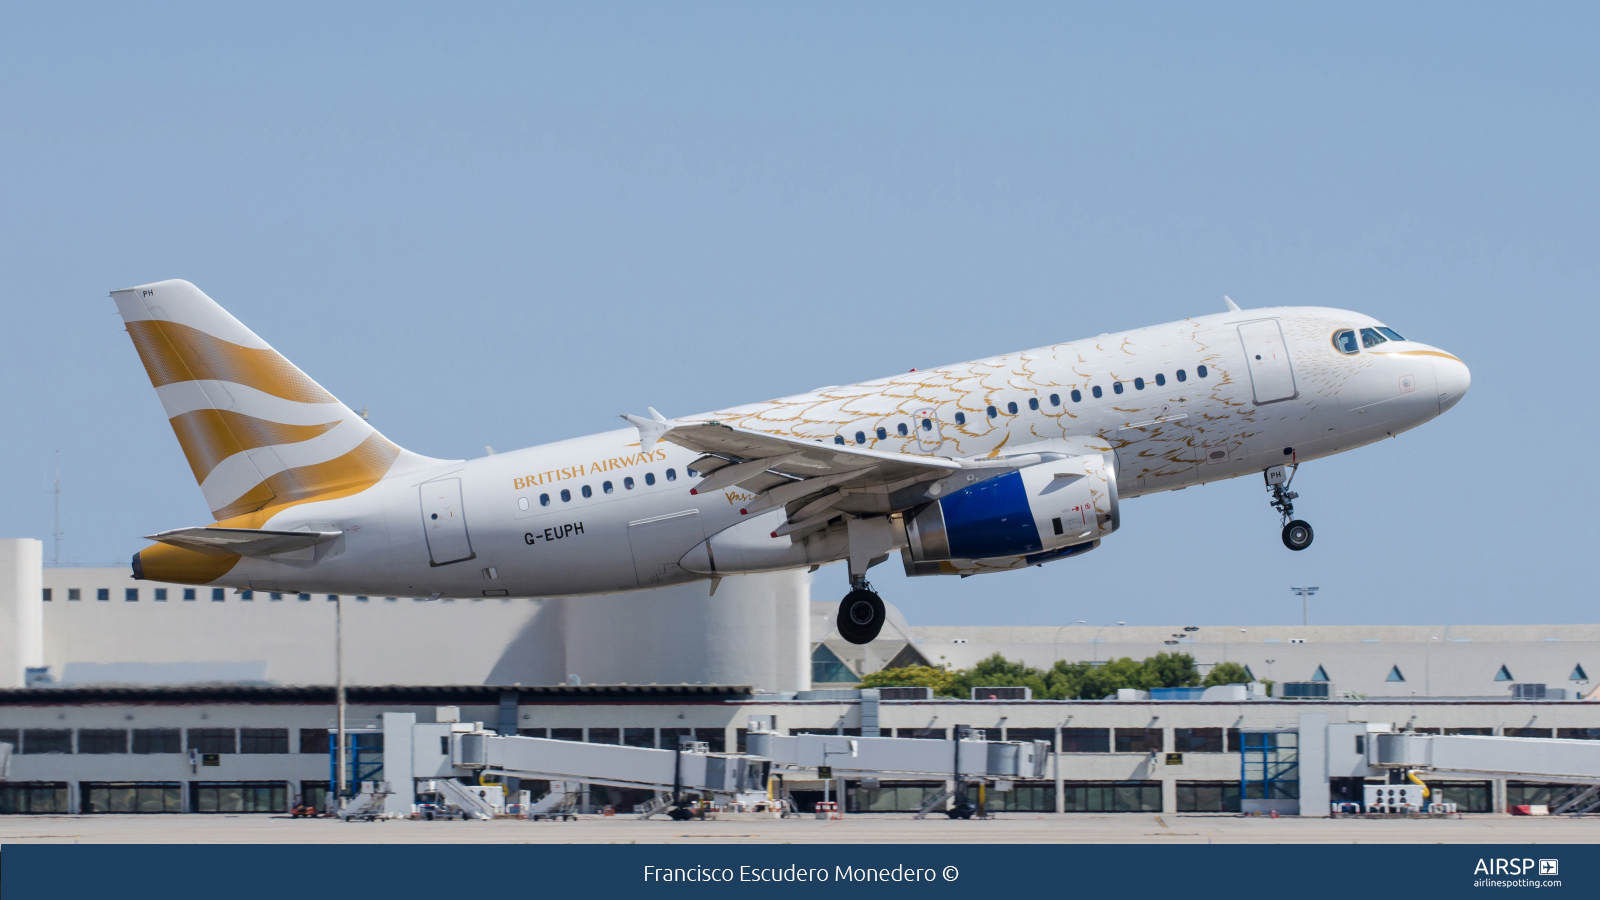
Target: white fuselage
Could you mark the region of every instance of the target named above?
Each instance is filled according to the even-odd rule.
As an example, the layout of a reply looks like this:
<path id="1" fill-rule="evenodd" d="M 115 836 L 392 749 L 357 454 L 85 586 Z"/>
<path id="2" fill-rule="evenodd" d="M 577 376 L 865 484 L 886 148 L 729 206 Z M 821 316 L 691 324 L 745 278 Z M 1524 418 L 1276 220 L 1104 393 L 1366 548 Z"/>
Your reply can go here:
<path id="1" fill-rule="evenodd" d="M 1412 341 L 1394 340 L 1344 353 L 1333 343 L 1336 332 L 1378 326 L 1368 315 L 1326 308 L 1280 308 L 1229 312 L 740 406 L 686 419 L 708 419 L 772 434 L 923 456 L 970 459 L 1041 449 L 1100 454 L 1115 465 L 1117 492 L 1123 499 L 1247 474 L 1348 450 L 1414 427 L 1444 412 L 1467 388 L 1467 367 L 1446 352 Z M 389 477 L 356 495 L 289 507 L 264 525 L 271 529 L 324 528 L 344 534 L 314 552 L 245 560 L 217 582 L 242 589 L 417 596 L 555 596 L 622 592 L 706 578 L 677 564 L 703 540 L 750 519 L 743 508 L 754 496 L 734 488 L 694 495 L 689 467 L 700 454 L 664 441 L 641 454 L 640 432 L 631 427 Z M 445 507 L 445 516 L 465 523 L 461 533 L 432 539 L 466 540 L 472 557 L 440 566 L 430 562 L 429 519 Z M 1281 329 L 1281 346 L 1246 346 L 1253 323 L 1271 320 Z M 460 499 L 427 500 L 418 492 L 459 478 Z M 776 527 L 784 521 L 780 507 L 762 514 Z"/>

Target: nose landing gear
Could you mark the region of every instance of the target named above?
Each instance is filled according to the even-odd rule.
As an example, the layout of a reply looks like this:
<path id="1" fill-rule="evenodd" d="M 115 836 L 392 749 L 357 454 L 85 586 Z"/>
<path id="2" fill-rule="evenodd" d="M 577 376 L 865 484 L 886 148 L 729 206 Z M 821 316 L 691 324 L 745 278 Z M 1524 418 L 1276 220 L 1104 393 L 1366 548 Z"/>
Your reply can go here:
<path id="1" fill-rule="evenodd" d="M 840 603 L 836 623 L 840 635 L 851 644 L 866 644 L 876 639 L 882 628 L 886 617 L 885 605 L 879 596 L 864 579 L 852 579 L 852 589 Z"/>
<path id="2" fill-rule="evenodd" d="M 1288 489 L 1298 468 L 1298 463 L 1287 466 L 1274 466 L 1263 472 L 1266 484 L 1271 494 L 1270 505 L 1279 512 L 1283 524 L 1282 541 L 1287 548 L 1294 551 L 1304 550 L 1311 545 L 1315 534 L 1309 523 L 1294 518 L 1293 501 L 1300 495 Z"/>

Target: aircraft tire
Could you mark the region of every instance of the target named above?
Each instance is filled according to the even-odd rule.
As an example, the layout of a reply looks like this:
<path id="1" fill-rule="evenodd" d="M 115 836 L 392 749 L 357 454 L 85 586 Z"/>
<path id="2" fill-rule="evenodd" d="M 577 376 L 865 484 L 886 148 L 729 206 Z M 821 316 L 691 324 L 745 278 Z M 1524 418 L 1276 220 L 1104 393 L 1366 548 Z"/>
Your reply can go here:
<path id="1" fill-rule="evenodd" d="M 855 588 L 840 603 L 836 624 L 841 637 L 853 644 L 866 644 L 876 639 L 886 619 L 886 609 L 881 599 L 875 592 Z"/>
<path id="2" fill-rule="evenodd" d="M 1300 551 L 1306 549 L 1312 544 L 1314 536 L 1312 527 L 1306 522 L 1302 520 L 1294 520 L 1285 525 L 1282 532 L 1282 541 L 1287 548 L 1294 551 Z"/>

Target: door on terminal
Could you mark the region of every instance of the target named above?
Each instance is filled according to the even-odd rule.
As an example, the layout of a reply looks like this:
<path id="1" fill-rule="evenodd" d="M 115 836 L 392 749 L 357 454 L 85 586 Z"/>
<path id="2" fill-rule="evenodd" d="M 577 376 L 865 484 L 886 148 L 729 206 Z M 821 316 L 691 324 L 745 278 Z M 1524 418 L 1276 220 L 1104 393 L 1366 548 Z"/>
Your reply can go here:
<path id="1" fill-rule="evenodd" d="M 448 478 L 425 483 L 420 486 L 421 512 L 432 565 L 436 566 L 470 559 L 474 557 L 462 506 L 460 478 Z"/>
<path id="2" fill-rule="evenodd" d="M 1238 327 L 1254 392 L 1254 402 L 1259 405 L 1293 398 L 1297 395 L 1292 364 L 1278 321 L 1273 318 L 1243 324 Z"/>

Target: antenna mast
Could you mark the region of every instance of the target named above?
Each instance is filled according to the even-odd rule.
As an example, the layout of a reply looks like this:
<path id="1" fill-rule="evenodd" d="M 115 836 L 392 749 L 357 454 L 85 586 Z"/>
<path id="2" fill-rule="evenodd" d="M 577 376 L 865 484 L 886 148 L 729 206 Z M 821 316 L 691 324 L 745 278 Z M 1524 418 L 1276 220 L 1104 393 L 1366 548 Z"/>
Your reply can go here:
<path id="1" fill-rule="evenodd" d="M 52 488 L 49 492 L 54 495 L 54 510 L 52 536 L 53 540 L 53 565 L 59 568 L 61 542 L 63 538 L 60 519 L 60 497 L 61 493 L 60 482 L 59 449 L 56 453 L 56 470 Z"/>

